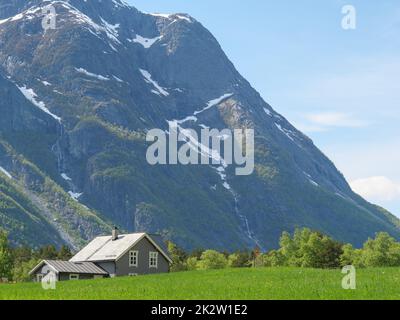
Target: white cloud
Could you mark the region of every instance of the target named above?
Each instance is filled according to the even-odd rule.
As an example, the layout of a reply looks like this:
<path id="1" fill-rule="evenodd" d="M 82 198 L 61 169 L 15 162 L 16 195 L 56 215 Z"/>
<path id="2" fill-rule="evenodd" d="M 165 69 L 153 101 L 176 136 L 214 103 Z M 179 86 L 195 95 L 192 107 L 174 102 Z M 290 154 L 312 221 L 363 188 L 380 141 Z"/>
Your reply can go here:
<path id="1" fill-rule="evenodd" d="M 398 168 L 400 161 L 400 151 L 398 137 L 394 135 L 392 138 L 387 137 L 383 143 L 381 137 L 367 137 L 361 141 L 357 139 L 354 141 L 333 140 L 328 143 L 323 150 L 345 176 L 355 192 L 359 194 L 372 203 L 378 204 L 396 215 L 400 218 L 400 192 L 396 191 L 396 186 L 400 188 L 400 172 Z"/>
<path id="2" fill-rule="evenodd" d="M 306 119 L 313 124 L 322 127 L 348 127 L 355 128 L 367 126 L 369 124 L 365 121 L 359 120 L 354 118 L 351 114 L 339 112 L 320 112 L 318 113 L 313 113 L 306 115 Z"/>
<path id="3" fill-rule="evenodd" d="M 292 121 L 296 128 L 303 132 L 307 133 L 324 132 L 329 131 L 335 128 L 360 128 L 368 126 L 369 122 L 362 120 L 358 119 L 351 114 L 347 113 L 339 112 L 317 112 L 307 114 L 299 121 Z"/>
<path id="4" fill-rule="evenodd" d="M 367 199 L 367 200 L 380 202 L 381 201 L 392 201 L 400 199 L 400 185 L 394 182 L 388 178 L 384 176 L 376 176 L 367 178 L 354 180 L 350 184 L 354 192 L 355 192 Z"/>

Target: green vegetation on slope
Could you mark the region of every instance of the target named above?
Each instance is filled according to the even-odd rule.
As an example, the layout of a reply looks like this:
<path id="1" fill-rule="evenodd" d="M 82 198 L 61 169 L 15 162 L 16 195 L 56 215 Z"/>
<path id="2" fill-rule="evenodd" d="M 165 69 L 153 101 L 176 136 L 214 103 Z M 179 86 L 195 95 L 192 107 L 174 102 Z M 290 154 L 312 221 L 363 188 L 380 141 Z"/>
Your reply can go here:
<path id="1" fill-rule="evenodd" d="M 44 245 L 50 243 L 54 243 L 59 245 L 63 243 L 62 239 L 57 234 L 54 229 L 42 216 L 39 209 L 26 196 L 18 185 L 0 173 L 0 225 L 2 229 L 10 232 L 11 242 L 28 245 Z"/>
<path id="2" fill-rule="evenodd" d="M 325 270 L 290 268 L 252 268 L 250 269 L 231 269 L 185 272 L 144 276 L 82 281 L 58 282 L 56 290 L 43 290 L 40 284 L 32 283 L 11 285 L 7 284 L 0 285 L 0 299 L 137 299 L 154 300 L 165 299 L 169 300 L 178 299 L 256 299 L 260 300 L 271 299 L 400 299 L 400 289 L 398 285 L 400 281 L 400 270 L 396 268 L 362 269 L 357 271 L 357 290 L 345 290 L 340 286 L 344 275 L 338 270 Z"/>
<path id="3" fill-rule="evenodd" d="M 39 246 L 51 243 L 58 246 L 66 242 L 77 247 L 81 247 L 96 234 L 110 231 L 109 224 L 97 213 L 75 201 L 60 185 L 26 158 L 0 137 L 0 155 L 6 155 L 14 164 L 14 179 L 8 179 L 5 175 L 0 173 L 0 220 L 2 228 L 9 232 L 13 244 Z"/>

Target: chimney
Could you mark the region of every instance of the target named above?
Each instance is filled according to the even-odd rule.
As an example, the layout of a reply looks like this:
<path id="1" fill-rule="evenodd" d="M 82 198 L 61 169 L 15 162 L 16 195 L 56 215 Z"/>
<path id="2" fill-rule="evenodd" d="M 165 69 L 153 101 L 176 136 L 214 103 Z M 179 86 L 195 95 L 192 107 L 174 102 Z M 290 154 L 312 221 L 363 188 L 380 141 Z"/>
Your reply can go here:
<path id="1" fill-rule="evenodd" d="M 118 239 L 118 228 L 116 227 L 114 227 L 112 231 L 112 241 L 114 241 Z"/>

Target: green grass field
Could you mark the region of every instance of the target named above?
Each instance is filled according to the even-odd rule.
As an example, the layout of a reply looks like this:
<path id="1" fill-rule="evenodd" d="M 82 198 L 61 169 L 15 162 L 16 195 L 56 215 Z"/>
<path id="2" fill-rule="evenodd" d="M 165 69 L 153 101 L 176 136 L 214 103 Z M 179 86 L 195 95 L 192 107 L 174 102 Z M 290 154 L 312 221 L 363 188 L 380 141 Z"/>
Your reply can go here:
<path id="1" fill-rule="evenodd" d="M 137 299 L 152 300 L 165 299 L 169 300 L 180 299 L 198 299 L 202 300 L 225 299 L 232 300 L 297 299 L 400 299 L 400 268 L 361 269 L 357 271 L 357 290 L 342 290 L 341 283 L 343 276 L 339 270 L 323 270 L 288 268 L 259 268 L 255 269 L 232 269 L 175 273 L 133 277 L 82 281 L 58 282 L 56 290 L 43 290 L 40 284 L 35 283 L 15 284 L 0 284 L 0 299 Z"/>

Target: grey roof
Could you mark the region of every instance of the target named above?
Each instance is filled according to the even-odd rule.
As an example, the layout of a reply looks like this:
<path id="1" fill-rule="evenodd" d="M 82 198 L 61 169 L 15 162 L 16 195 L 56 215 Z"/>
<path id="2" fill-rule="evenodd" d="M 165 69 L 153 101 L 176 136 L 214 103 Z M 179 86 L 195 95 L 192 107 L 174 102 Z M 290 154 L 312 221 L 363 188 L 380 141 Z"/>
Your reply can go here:
<path id="1" fill-rule="evenodd" d="M 48 265 L 58 273 L 69 273 L 84 274 L 107 275 L 108 273 L 104 270 L 95 264 L 91 262 L 74 262 L 64 261 L 48 260 L 44 260 L 30 272 L 33 273 L 40 267 L 44 264 Z"/>
<path id="2" fill-rule="evenodd" d="M 136 244 L 145 237 L 164 255 L 167 260 L 171 262 L 171 260 L 166 251 L 165 248 L 160 247 L 160 239 L 155 240 L 156 237 L 147 235 L 146 233 L 135 233 L 131 234 L 127 234 L 119 235 L 117 240 L 113 241 L 111 236 L 104 236 L 98 237 L 93 240 L 73 257 L 69 260 L 72 262 L 79 262 L 86 261 L 90 262 L 105 261 L 113 261 L 117 260 Z"/>

